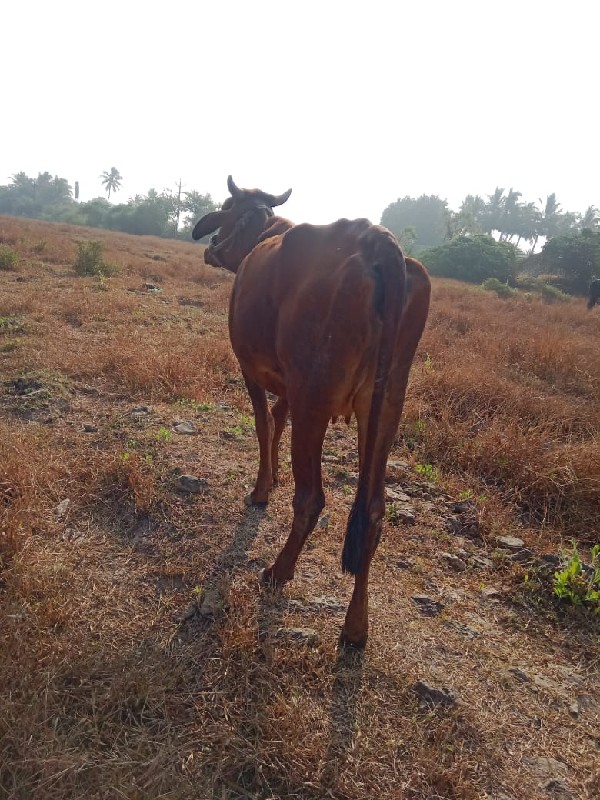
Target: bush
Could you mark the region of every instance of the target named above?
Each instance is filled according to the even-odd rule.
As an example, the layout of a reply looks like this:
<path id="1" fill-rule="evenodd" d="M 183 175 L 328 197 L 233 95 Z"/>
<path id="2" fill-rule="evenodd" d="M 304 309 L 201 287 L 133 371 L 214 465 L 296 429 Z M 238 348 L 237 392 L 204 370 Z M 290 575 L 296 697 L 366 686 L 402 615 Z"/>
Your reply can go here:
<path id="1" fill-rule="evenodd" d="M 518 294 L 518 290 L 512 288 L 507 284 L 500 281 L 496 278 L 490 278 L 483 282 L 482 287 L 487 291 L 491 291 L 496 293 L 499 298 L 506 299 L 511 298 Z"/>
<path id="2" fill-rule="evenodd" d="M 600 275 L 600 231 L 585 229 L 580 232 L 574 232 L 561 236 L 554 237 L 545 244 L 542 250 L 542 257 L 543 263 L 548 270 L 559 275 L 561 286 L 568 291 L 577 294 L 586 295 L 592 278 Z"/>
<path id="3" fill-rule="evenodd" d="M 543 301 L 548 304 L 551 304 L 568 302 L 570 299 L 569 295 L 562 291 L 558 288 L 549 284 L 542 284 L 540 288 L 540 295 Z"/>
<path id="4" fill-rule="evenodd" d="M 13 249 L 6 245 L 0 243 L 0 270 L 15 270 L 18 263 L 18 255 Z"/>
<path id="5" fill-rule="evenodd" d="M 78 251 L 74 266 L 75 272 L 80 276 L 101 276 L 105 277 L 117 273 L 117 268 L 113 265 L 108 263 L 103 260 L 103 246 L 101 242 L 95 241 L 77 242 L 77 249 Z"/>
<path id="6" fill-rule="evenodd" d="M 433 275 L 479 284 L 490 278 L 494 278 L 503 283 L 514 280 L 517 269 L 517 252 L 514 246 L 505 242 L 497 242 L 491 236 L 483 235 L 460 236 L 440 246 L 421 253 L 419 257 Z"/>

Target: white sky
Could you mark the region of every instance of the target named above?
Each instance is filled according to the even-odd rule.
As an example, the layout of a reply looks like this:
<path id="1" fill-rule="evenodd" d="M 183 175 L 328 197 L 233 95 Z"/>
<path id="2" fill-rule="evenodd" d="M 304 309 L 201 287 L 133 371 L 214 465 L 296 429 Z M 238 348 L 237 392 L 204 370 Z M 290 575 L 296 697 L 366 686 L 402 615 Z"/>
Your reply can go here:
<path id="1" fill-rule="evenodd" d="M 341 217 L 366 216 L 378 222 L 384 207 L 402 195 L 439 194 L 456 210 L 467 193 L 489 195 L 496 186 L 517 188 L 529 202 L 555 191 L 563 209 L 583 212 L 589 204 L 600 206 L 600 159 L 598 154 L 600 1 L 502 0 L 416 0 L 409 2 L 306 0 L 138 1 L 4 0 L 0 10 L 0 185 L 21 169 L 31 176 L 45 170 L 80 183 L 82 201 L 104 194 L 99 174 L 115 165 L 124 178 L 117 202 L 152 188 L 174 188 L 180 176 L 185 186 L 224 200 L 229 172 L 238 185 L 279 193 L 291 186 L 294 191 L 283 212 L 295 221 L 328 222 Z"/>

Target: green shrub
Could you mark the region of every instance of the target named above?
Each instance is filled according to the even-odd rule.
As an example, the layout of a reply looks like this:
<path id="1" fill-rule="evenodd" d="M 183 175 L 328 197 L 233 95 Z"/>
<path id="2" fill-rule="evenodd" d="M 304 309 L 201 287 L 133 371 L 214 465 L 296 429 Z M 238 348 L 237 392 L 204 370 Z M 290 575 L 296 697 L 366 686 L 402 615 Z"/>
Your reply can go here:
<path id="1" fill-rule="evenodd" d="M 117 268 L 113 265 L 108 263 L 103 260 L 103 246 L 101 242 L 93 241 L 77 242 L 77 255 L 74 266 L 76 273 L 80 276 L 95 276 L 104 277 L 112 275 L 117 272 Z"/>
<path id="2" fill-rule="evenodd" d="M 576 544 L 573 542 L 573 549 L 564 569 L 555 572 L 554 579 L 554 594 L 559 598 L 573 605 L 589 605 L 596 613 L 600 613 L 600 544 L 593 547 L 591 553 L 591 565 L 586 569 L 581 561 Z"/>
<path id="3" fill-rule="evenodd" d="M 552 304 L 568 302 L 570 300 L 570 296 L 556 287 L 549 284 L 543 284 L 540 288 L 540 295 L 543 301 L 548 304 Z"/>
<path id="4" fill-rule="evenodd" d="M 511 298 L 518 294 L 518 290 L 512 288 L 507 284 L 500 281 L 496 278 L 489 278 L 483 282 L 482 287 L 487 291 L 491 291 L 496 293 L 499 298 L 506 299 Z"/>
<path id="5" fill-rule="evenodd" d="M 15 270 L 18 263 L 18 254 L 11 248 L 4 244 L 0 244 L 0 270 Z"/>
<path id="6" fill-rule="evenodd" d="M 438 247 L 423 252 L 419 256 L 432 275 L 456 279 L 467 282 L 481 284 L 491 277 L 505 283 L 514 279 L 518 265 L 516 248 L 509 243 L 495 241 L 492 236 L 482 235 L 467 236 L 463 235 L 455 238 Z"/>

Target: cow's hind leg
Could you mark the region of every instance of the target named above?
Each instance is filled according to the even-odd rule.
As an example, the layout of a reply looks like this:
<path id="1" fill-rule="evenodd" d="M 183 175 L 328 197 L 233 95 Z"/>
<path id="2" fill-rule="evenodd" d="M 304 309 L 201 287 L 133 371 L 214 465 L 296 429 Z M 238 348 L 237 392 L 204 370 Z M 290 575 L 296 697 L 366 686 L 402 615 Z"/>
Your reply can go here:
<path id="1" fill-rule="evenodd" d="M 244 374 L 244 378 L 254 411 L 256 432 L 259 445 L 259 468 L 255 487 L 249 496 L 248 500 L 251 504 L 262 505 L 268 503 L 270 492 L 273 486 L 272 455 L 272 443 L 274 438 L 275 426 L 274 420 L 268 405 L 266 392 Z"/>
<path id="2" fill-rule="evenodd" d="M 296 563 L 305 541 L 316 525 L 319 515 L 325 504 L 321 473 L 321 456 L 324 437 L 330 417 L 329 413 L 320 413 L 302 414 L 300 409 L 296 410 L 292 407 L 292 466 L 295 484 L 295 491 L 293 503 L 294 514 L 291 532 L 282 550 L 271 567 L 263 572 L 262 578 L 264 582 L 277 585 L 293 579 Z"/>
<path id="3" fill-rule="evenodd" d="M 288 401 L 284 398 L 278 398 L 271 410 L 274 421 L 274 431 L 271 448 L 272 479 L 275 486 L 278 482 L 279 472 L 279 444 L 282 433 L 285 427 L 288 415 Z"/>

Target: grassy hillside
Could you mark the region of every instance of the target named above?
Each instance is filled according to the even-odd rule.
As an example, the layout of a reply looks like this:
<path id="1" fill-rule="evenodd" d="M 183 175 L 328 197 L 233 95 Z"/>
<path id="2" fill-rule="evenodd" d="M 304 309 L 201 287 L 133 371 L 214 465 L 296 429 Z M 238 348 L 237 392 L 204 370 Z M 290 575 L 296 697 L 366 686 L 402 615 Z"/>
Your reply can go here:
<path id="1" fill-rule="evenodd" d="M 599 621 L 591 602 L 577 607 L 553 595 L 554 572 L 564 570 L 574 540 L 587 563 L 600 529 L 600 312 L 587 312 L 583 299 L 555 306 L 522 296 L 505 300 L 459 283 L 435 281 L 431 315 L 411 376 L 405 416 L 388 468 L 388 523 L 371 572 L 371 636 L 365 654 L 337 652 L 337 639 L 352 584 L 340 571 L 341 543 L 358 471 L 354 425 L 331 425 L 325 442 L 324 473 L 327 507 L 299 562 L 296 580 L 277 594 L 260 589 L 255 574 L 277 554 L 292 520 L 288 429 L 282 441 L 283 479 L 267 511 L 244 508 L 243 497 L 254 481 L 257 458 L 252 412 L 226 333 L 231 275 L 203 266 L 201 246 L 0 216 L 0 676 L 0 798 L 73 798 L 361 798 L 594 798 L 600 795 Z M 99 276 L 76 275 L 77 242 L 102 241 L 107 269 Z M 422 682 L 443 692 L 431 703 Z"/>

